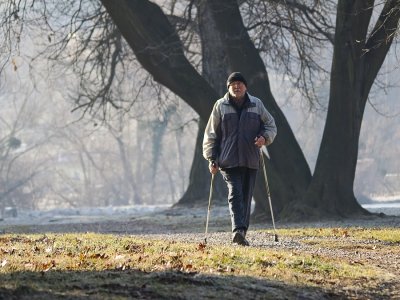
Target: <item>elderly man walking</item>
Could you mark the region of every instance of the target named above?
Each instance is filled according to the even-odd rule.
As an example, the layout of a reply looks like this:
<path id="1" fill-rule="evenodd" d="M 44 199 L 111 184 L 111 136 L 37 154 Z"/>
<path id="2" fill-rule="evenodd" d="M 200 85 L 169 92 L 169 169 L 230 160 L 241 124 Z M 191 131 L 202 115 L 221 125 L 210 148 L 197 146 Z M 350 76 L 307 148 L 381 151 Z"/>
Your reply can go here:
<path id="1" fill-rule="evenodd" d="M 228 92 L 220 99 L 216 101 L 206 127 L 203 142 L 203 157 L 209 161 L 209 173 L 216 174 L 219 169 L 228 187 L 228 199 L 232 228 L 232 243 L 240 245 L 249 246 L 246 236 L 249 225 L 251 204 L 260 158 L 260 147 L 271 144 L 278 132 L 273 118 L 264 106 L 261 100 L 247 93 L 247 82 L 241 73 L 235 71 L 227 78 L 227 86 Z"/>

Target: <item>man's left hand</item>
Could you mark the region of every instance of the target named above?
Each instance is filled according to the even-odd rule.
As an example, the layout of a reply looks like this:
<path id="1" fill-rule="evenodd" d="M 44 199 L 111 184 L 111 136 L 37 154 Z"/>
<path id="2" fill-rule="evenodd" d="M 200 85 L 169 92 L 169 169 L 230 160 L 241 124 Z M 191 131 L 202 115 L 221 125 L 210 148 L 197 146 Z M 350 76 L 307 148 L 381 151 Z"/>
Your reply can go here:
<path id="1" fill-rule="evenodd" d="M 266 140 L 265 139 L 263 136 L 258 136 L 260 137 L 256 137 L 254 141 L 255 141 L 255 145 L 260 148 L 264 145 L 265 145 Z"/>

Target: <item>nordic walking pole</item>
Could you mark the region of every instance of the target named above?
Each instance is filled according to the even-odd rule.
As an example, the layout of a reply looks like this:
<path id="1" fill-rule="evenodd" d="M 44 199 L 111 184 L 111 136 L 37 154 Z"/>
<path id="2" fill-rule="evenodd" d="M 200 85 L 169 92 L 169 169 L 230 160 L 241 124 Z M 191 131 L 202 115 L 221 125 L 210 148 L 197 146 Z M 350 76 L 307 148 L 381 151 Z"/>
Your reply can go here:
<path id="1" fill-rule="evenodd" d="M 272 207 L 272 203 L 271 199 L 269 186 L 267 176 L 265 164 L 263 156 L 262 148 L 260 148 L 260 154 L 262 162 L 264 175 L 266 184 L 267 196 L 268 196 L 269 204 L 273 226 L 274 232 L 274 241 L 276 242 L 280 241 L 278 239 L 278 234 L 277 236 L 275 224 L 273 211 Z"/>
<path id="2" fill-rule="evenodd" d="M 204 244 L 208 243 L 207 242 L 207 240 L 208 226 L 210 213 L 211 203 L 212 195 L 213 191 L 214 175 L 215 174 L 212 174 L 210 187 L 209 198 L 208 209 L 206 222 L 205 235 Z"/>

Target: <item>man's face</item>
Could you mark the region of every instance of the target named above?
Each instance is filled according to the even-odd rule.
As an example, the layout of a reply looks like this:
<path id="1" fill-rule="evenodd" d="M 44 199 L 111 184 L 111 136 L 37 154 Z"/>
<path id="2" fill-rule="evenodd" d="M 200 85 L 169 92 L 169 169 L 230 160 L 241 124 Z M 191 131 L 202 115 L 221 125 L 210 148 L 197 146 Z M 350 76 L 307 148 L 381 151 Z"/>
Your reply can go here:
<path id="1" fill-rule="evenodd" d="M 229 93 L 233 98 L 238 99 L 242 99 L 245 95 L 247 88 L 246 90 L 246 86 L 243 82 L 239 81 L 235 81 L 230 84 L 228 89 Z"/>

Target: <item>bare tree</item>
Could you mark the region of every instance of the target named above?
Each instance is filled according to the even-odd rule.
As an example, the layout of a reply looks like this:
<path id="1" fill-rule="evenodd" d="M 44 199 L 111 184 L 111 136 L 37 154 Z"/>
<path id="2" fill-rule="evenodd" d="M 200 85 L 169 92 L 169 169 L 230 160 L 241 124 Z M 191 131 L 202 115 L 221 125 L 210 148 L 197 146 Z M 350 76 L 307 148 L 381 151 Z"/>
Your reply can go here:
<path id="1" fill-rule="evenodd" d="M 39 149 L 46 143 L 48 136 L 42 137 L 38 137 L 34 143 L 24 131 L 31 126 L 37 116 L 32 105 L 29 105 L 29 98 L 25 97 L 21 99 L 16 95 L 7 99 L 8 103 L 2 100 L 4 116 L 0 116 L 0 129 L 1 134 L 0 139 L 0 207 L 10 206 L 19 207 L 29 207 L 34 199 L 35 189 L 31 188 L 36 176 L 44 171 L 43 160 L 39 159 L 32 159 L 32 154 Z"/>
<path id="2" fill-rule="evenodd" d="M 299 207 L 293 213 L 301 217 L 305 215 L 327 216 L 338 215 L 343 217 L 368 213 L 358 203 L 354 195 L 353 187 L 358 154 L 359 137 L 365 108 L 371 88 L 386 57 L 398 29 L 400 14 L 400 1 L 388 1 L 380 1 L 381 7 L 375 5 L 375 1 L 339 1 L 337 11 L 336 26 L 331 76 L 331 81 L 328 113 L 316 166 L 312 181 L 304 198 L 304 204 L 309 208 Z M 379 10 L 379 16 L 370 31 L 372 16 L 375 10 Z"/>

